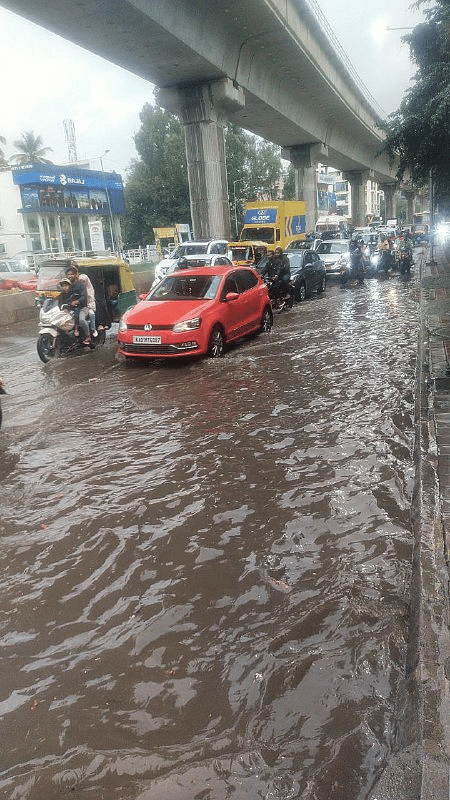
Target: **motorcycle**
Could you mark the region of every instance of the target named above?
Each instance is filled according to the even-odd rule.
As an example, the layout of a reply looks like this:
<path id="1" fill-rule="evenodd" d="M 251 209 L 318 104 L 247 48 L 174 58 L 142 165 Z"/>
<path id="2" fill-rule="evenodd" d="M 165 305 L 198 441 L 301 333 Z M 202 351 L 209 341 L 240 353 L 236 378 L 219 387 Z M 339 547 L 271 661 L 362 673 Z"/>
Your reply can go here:
<path id="1" fill-rule="evenodd" d="M 353 253 L 348 257 L 344 257 L 341 259 L 340 270 L 340 281 L 342 286 L 343 286 L 352 281 L 356 281 L 360 284 L 363 283 L 365 275 L 365 267 L 363 261 L 360 259 L 353 259 Z"/>
<path id="2" fill-rule="evenodd" d="M 410 275 L 412 264 L 413 266 L 413 258 L 412 247 L 410 248 L 403 242 L 399 242 L 395 248 L 395 253 L 396 267 L 399 271 L 401 275 Z"/>
<path id="3" fill-rule="evenodd" d="M 53 359 L 89 349 L 93 350 L 104 344 L 106 336 L 104 326 L 97 326 L 97 336 L 92 339 L 90 344 L 83 344 L 82 336 L 75 335 L 75 324 L 72 314 L 63 306 L 59 308 L 56 298 L 50 298 L 45 300 L 40 308 L 39 319 L 39 333 L 37 343 L 37 353 L 44 364 Z"/>
<path id="4" fill-rule="evenodd" d="M 392 267 L 393 258 L 390 250 L 375 250 L 370 257 L 370 263 L 371 271 L 374 275 L 378 275 L 383 272 L 387 277 L 389 269 Z"/>
<path id="5" fill-rule="evenodd" d="M 269 298 L 271 302 L 272 309 L 281 312 L 281 311 L 291 309 L 294 303 L 294 288 L 290 280 L 286 288 L 286 284 L 276 278 L 271 278 L 265 276 L 264 280 L 268 288 Z"/>

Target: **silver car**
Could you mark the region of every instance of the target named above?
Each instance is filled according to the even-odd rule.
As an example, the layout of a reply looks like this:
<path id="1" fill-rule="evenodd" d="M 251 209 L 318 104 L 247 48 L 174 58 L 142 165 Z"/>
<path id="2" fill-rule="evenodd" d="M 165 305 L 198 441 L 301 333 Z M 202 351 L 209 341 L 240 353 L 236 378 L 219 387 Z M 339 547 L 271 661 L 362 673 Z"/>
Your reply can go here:
<path id="1" fill-rule="evenodd" d="M 180 244 L 171 252 L 170 256 L 160 261 L 155 268 L 155 283 L 159 282 L 166 274 L 172 272 L 179 258 L 186 257 L 193 255 L 204 254 L 213 254 L 226 255 L 228 247 L 228 240 L 209 240 L 201 242 L 189 241 Z"/>
<path id="2" fill-rule="evenodd" d="M 342 265 L 348 261 L 350 250 L 350 239 L 334 239 L 330 240 L 316 240 L 315 250 L 323 263 L 328 277 L 339 277 Z"/>

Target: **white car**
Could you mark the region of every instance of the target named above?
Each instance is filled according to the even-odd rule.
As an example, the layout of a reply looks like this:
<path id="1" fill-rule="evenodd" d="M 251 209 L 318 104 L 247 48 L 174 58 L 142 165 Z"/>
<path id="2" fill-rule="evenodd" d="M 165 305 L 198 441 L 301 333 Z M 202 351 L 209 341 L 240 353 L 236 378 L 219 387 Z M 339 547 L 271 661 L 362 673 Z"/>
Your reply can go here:
<path id="1" fill-rule="evenodd" d="M 190 241 L 179 244 L 172 252 L 169 257 L 162 260 L 155 267 L 155 283 L 159 282 L 165 275 L 172 271 L 179 258 L 200 254 L 216 254 L 223 255 L 227 254 L 228 244 L 227 240 L 208 240 L 210 241 L 196 242 Z"/>
<path id="2" fill-rule="evenodd" d="M 187 261 L 189 269 L 194 268 L 208 267 L 231 266 L 233 262 L 226 256 L 220 255 L 196 254 L 182 257 Z M 173 266 L 168 270 L 167 275 L 178 270 L 178 259 Z M 160 281 L 155 278 L 152 288 Z"/>
<path id="3" fill-rule="evenodd" d="M 35 269 L 26 265 L 15 259 L 2 259 L 0 262 L 0 280 L 7 279 L 11 279 L 20 281 L 24 281 L 36 279 L 36 273 Z"/>
<path id="4" fill-rule="evenodd" d="M 328 277 L 339 276 L 342 265 L 347 262 L 350 251 L 350 239 L 334 239 L 330 240 L 316 240 L 314 249 L 319 256 L 325 267 L 326 271 Z"/>

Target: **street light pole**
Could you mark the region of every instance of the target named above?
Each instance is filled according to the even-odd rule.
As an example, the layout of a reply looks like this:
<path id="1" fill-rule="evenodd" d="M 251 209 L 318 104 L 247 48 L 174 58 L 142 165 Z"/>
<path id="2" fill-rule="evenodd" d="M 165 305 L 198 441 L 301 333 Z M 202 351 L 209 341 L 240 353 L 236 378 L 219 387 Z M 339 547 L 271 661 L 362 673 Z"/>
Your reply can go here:
<path id="1" fill-rule="evenodd" d="M 234 208 L 235 230 L 235 235 L 237 241 L 238 233 L 237 213 L 236 204 L 236 193 L 235 189 L 236 183 L 245 181 L 245 177 L 241 179 L 236 179 L 233 183 L 233 200 Z"/>
<path id="2" fill-rule="evenodd" d="M 103 165 L 103 157 L 111 151 L 108 149 L 100 156 L 99 156 L 105 189 L 107 199 L 109 214 L 110 230 L 112 250 L 114 253 L 116 250 L 115 246 L 114 229 L 112 211 L 109 193 L 106 181 L 105 171 Z"/>

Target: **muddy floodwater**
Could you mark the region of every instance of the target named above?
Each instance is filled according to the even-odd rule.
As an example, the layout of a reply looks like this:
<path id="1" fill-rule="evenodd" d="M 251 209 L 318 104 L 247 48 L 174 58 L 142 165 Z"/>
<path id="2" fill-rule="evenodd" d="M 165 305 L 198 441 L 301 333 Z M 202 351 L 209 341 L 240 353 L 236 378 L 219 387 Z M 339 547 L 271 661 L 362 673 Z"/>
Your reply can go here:
<path id="1" fill-rule="evenodd" d="M 368 280 L 360 287 L 329 286 L 323 296 L 313 298 L 276 317 L 273 332 L 241 342 L 218 360 L 206 359 L 178 364 L 132 365 L 117 361 L 114 336 L 98 352 L 43 366 L 36 353 L 36 329 L 33 321 L 0 331 L 0 370 L 8 395 L 2 399 L 3 427 L 0 436 L 0 742 L 0 796 L 6 800 L 53 800 L 71 797 L 98 800 L 290 800 L 365 800 L 395 749 L 406 652 L 412 548 L 410 508 L 413 479 L 413 398 L 418 329 L 417 280 L 394 275 L 387 280 Z"/>

